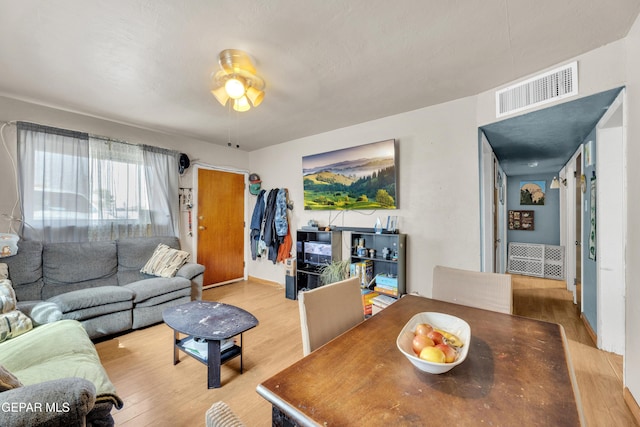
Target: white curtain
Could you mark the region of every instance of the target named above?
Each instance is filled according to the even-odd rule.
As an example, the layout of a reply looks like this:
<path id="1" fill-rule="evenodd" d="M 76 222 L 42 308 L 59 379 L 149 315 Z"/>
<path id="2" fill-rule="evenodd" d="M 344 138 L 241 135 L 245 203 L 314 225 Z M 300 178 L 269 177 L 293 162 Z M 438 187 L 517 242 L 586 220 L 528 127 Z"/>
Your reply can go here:
<path id="1" fill-rule="evenodd" d="M 179 175 L 178 170 L 179 156 L 177 152 L 146 145 L 142 146 L 147 185 L 149 189 L 149 206 L 151 231 L 151 235 L 178 235 L 179 227 Z"/>
<path id="2" fill-rule="evenodd" d="M 20 163 L 20 182 L 24 219 L 27 226 L 23 231 L 23 237 L 51 242 L 109 240 L 125 237 L 164 235 L 178 235 L 178 152 L 112 140 L 107 138 L 19 122 L 18 135 Z"/>
<path id="3" fill-rule="evenodd" d="M 22 231 L 24 238 L 29 239 L 58 242 L 87 240 L 88 220 L 92 213 L 89 182 L 86 178 L 89 174 L 89 147 L 87 134 L 19 122 L 18 127 L 18 150 L 20 173 L 19 181 L 24 221 L 27 225 Z"/>

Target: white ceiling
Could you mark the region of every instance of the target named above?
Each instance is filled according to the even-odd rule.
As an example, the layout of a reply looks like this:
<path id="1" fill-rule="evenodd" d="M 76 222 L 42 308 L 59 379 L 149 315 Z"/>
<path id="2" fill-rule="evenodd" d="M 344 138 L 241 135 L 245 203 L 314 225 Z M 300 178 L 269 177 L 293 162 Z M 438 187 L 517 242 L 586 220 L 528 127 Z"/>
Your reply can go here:
<path id="1" fill-rule="evenodd" d="M 231 131 L 234 144 L 247 151 L 475 94 L 509 82 L 626 36 L 640 9 L 640 0 L 595 1 L 591 0 L 465 0 L 453 1 L 431 0 L 263 0 L 214 1 L 210 0 L 58 0 L 0 1 L 0 95 L 115 121 L 226 145 Z M 229 112 L 210 95 L 212 73 L 218 69 L 217 54 L 225 48 L 244 49 L 253 57 L 258 71 L 267 83 L 265 100 L 260 106 L 245 113 Z"/>

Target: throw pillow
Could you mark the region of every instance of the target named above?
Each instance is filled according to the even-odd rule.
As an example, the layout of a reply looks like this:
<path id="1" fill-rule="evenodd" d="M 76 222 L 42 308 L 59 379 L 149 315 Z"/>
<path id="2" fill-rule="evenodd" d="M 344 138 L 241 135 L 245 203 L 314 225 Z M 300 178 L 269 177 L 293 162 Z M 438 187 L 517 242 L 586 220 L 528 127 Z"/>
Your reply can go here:
<path id="1" fill-rule="evenodd" d="M 14 310 L 4 314 L 0 314 L 0 343 L 8 339 L 13 338 L 31 330 L 33 326 L 31 319 L 19 310 Z"/>
<path id="2" fill-rule="evenodd" d="M 5 263 L 0 263 L 0 279 L 8 279 L 8 265 Z"/>
<path id="3" fill-rule="evenodd" d="M 161 277 L 174 277 L 177 272 L 188 260 L 191 255 L 187 252 L 171 248 L 164 244 L 160 243 L 156 248 L 152 256 L 141 270 L 142 273 Z"/>
<path id="4" fill-rule="evenodd" d="M 20 311 L 30 317 L 34 326 L 34 327 L 49 323 L 51 323 L 62 319 L 63 314 L 61 308 L 55 302 L 43 301 L 37 302 L 32 302 L 19 304 Z"/>
<path id="5" fill-rule="evenodd" d="M 2 392 L 24 386 L 12 373 L 7 370 L 4 366 L 0 365 L 0 392 Z"/>
<path id="6" fill-rule="evenodd" d="M 10 280 L 6 279 L 0 279 L 0 313 L 6 313 L 11 311 L 15 309 L 16 305 L 16 296 Z"/>

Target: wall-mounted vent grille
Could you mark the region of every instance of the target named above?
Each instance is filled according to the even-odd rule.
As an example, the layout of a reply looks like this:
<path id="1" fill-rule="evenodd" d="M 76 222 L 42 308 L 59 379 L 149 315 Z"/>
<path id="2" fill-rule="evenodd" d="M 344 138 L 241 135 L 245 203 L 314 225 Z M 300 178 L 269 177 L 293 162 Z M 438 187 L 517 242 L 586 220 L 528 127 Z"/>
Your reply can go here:
<path id="1" fill-rule="evenodd" d="M 499 117 L 518 112 L 574 95 L 578 95 L 578 86 L 577 61 L 567 65 L 544 73 L 500 90 L 496 92 L 496 115 Z"/>

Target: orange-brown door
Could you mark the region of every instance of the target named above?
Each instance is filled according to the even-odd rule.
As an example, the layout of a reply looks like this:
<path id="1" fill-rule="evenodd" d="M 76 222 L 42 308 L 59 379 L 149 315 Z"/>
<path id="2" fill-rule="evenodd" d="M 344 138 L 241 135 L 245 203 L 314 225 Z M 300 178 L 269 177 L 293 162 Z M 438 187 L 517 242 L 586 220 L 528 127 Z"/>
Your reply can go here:
<path id="1" fill-rule="evenodd" d="M 202 169 L 198 169 L 198 196 L 197 225 L 198 239 L 197 262 L 205 266 L 205 270 L 203 282 L 204 286 L 244 279 L 244 191 L 245 187 L 244 174 Z"/>

